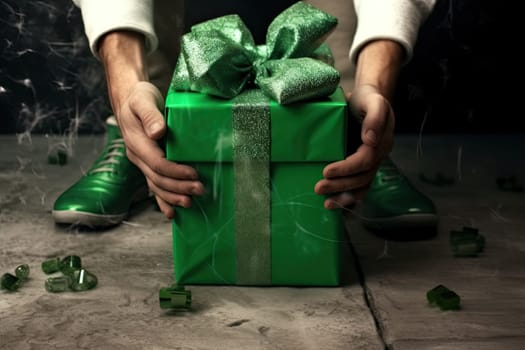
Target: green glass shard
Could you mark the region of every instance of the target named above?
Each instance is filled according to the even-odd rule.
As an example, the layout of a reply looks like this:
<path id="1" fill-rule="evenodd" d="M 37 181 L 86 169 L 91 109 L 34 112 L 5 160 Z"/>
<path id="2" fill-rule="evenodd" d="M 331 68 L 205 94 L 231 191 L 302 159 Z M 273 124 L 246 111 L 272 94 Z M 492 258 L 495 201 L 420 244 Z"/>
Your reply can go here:
<path id="1" fill-rule="evenodd" d="M 23 264 L 18 266 L 17 266 L 15 270 L 15 274 L 19 279 L 24 281 L 28 279 L 29 277 L 30 272 L 30 268 L 28 264 Z"/>
<path id="2" fill-rule="evenodd" d="M 456 310 L 460 309 L 460 298 L 458 294 L 457 294 L 453 291 L 450 290 L 446 292 L 439 295 L 436 301 L 437 306 L 442 310 Z"/>
<path id="3" fill-rule="evenodd" d="M 17 277 L 9 273 L 4 273 L 1 278 L 0 281 L 0 286 L 4 289 L 5 289 L 9 291 L 15 291 L 19 288 L 21 280 Z"/>
<path id="4" fill-rule="evenodd" d="M 70 255 L 65 257 L 60 261 L 59 265 L 59 269 L 63 274 L 67 275 L 71 275 L 73 272 L 78 270 L 82 268 L 81 258 L 78 256 L 74 255 Z"/>
<path id="5" fill-rule="evenodd" d="M 433 305 L 437 305 L 441 310 L 458 310 L 460 307 L 460 298 L 458 294 L 443 285 L 438 285 L 432 289 L 427 292 L 427 299 L 429 303 Z"/>
<path id="6" fill-rule="evenodd" d="M 475 236 L 477 236 L 479 234 L 479 230 L 477 228 L 466 226 L 464 226 L 462 230 L 463 233 L 465 234 L 469 234 Z"/>
<path id="7" fill-rule="evenodd" d="M 41 264 L 42 269 L 45 274 L 51 274 L 59 271 L 60 257 L 56 257 L 45 261 Z"/>
<path id="8" fill-rule="evenodd" d="M 478 229 L 471 227 L 463 227 L 462 231 L 450 231 L 450 242 L 451 248 L 453 252 L 456 257 L 475 257 L 484 250 L 485 242 L 485 237 L 479 233 Z"/>
<path id="9" fill-rule="evenodd" d="M 485 244 L 485 238 L 482 234 L 478 235 L 477 240 L 476 240 L 478 245 L 479 251 L 480 252 L 482 252 L 484 250 Z"/>
<path id="10" fill-rule="evenodd" d="M 58 277 L 51 277 L 45 280 L 45 288 L 48 292 L 57 293 L 66 291 L 69 289 L 70 281 L 69 277 L 65 276 L 62 276 Z"/>
<path id="11" fill-rule="evenodd" d="M 49 164 L 58 165 L 63 165 L 67 164 L 68 160 L 68 156 L 66 151 L 62 150 L 58 150 L 53 154 L 48 155 L 48 162 Z"/>
<path id="12" fill-rule="evenodd" d="M 450 231 L 450 244 L 454 244 L 459 241 L 470 240 L 475 240 L 478 236 L 479 235 L 477 230 L 473 230 L 469 229 L 465 230 L 465 229 L 461 231 L 455 231 L 457 230 Z"/>
<path id="13" fill-rule="evenodd" d="M 93 274 L 82 268 L 83 269 L 76 270 L 72 272 L 71 277 L 72 281 L 70 286 L 72 290 L 77 292 L 82 291 L 86 291 L 95 288 L 98 282 L 97 277 Z"/>
<path id="14" fill-rule="evenodd" d="M 173 286 L 161 288 L 159 291 L 159 296 L 160 308 L 165 309 L 188 310 L 191 306 L 192 298 L 191 291 L 187 290 L 182 286 L 172 285 Z"/>
<path id="15" fill-rule="evenodd" d="M 432 304 L 436 302 L 438 296 L 448 291 L 449 289 L 446 287 L 442 285 L 439 285 L 428 291 L 426 295 L 427 297 L 428 302 Z"/>
<path id="16" fill-rule="evenodd" d="M 479 244 L 477 240 L 464 240 L 462 241 L 457 241 L 452 247 L 452 249 L 454 256 L 459 257 L 476 257 L 480 251 L 480 247 Z"/>

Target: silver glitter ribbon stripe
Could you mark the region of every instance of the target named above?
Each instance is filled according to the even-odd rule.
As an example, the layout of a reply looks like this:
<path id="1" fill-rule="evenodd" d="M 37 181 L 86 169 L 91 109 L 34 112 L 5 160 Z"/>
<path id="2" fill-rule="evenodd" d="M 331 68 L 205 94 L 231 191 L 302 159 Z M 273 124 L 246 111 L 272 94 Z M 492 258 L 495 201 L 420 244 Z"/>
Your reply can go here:
<path id="1" fill-rule="evenodd" d="M 270 99 L 259 90 L 248 90 L 233 99 L 232 111 L 233 143 L 234 192 L 235 208 L 235 233 L 237 257 L 237 285 L 271 285 L 271 243 L 270 218 Z"/>

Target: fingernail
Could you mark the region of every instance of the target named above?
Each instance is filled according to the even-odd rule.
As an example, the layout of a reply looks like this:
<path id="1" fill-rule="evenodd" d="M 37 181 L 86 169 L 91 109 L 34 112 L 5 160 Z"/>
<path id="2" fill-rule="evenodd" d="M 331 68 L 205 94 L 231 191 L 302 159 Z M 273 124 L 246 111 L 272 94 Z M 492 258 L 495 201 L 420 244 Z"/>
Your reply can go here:
<path id="1" fill-rule="evenodd" d="M 355 203 L 356 201 L 356 199 L 354 195 L 350 191 L 346 191 L 341 194 L 341 199 L 345 201 L 346 205 L 351 205 Z"/>
<path id="2" fill-rule="evenodd" d="M 325 204 L 325 208 L 328 209 L 333 209 L 337 207 L 336 203 L 333 201 L 329 201 Z"/>
<path id="3" fill-rule="evenodd" d="M 195 186 L 194 188 L 193 186 L 191 193 L 194 195 L 199 195 L 203 194 L 203 189 L 199 186 Z"/>
<path id="4" fill-rule="evenodd" d="M 157 123 L 153 123 L 149 128 L 149 132 L 152 134 L 158 133 L 162 128 L 162 125 L 160 123 L 156 122 Z"/>
<path id="5" fill-rule="evenodd" d="M 366 136 L 371 142 L 376 143 L 377 141 L 377 134 L 371 129 L 366 132 Z"/>

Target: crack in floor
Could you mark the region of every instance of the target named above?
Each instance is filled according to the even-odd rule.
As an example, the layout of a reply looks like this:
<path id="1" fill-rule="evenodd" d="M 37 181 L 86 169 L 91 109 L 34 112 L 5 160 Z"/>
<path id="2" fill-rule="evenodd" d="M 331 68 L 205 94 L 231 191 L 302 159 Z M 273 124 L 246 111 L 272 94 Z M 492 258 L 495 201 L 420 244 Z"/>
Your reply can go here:
<path id="1" fill-rule="evenodd" d="M 360 284 L 362 288 L 363 292 L 363 296 L 365 300 L 366 305 L 368 308 L 374 321 L 375 327 L 378 335 L 383 345 L 385 350 L 393 350 L 392 346 L 386 342 L 384 335 L 384 327 L 380 319 L 379 313 L 375 305 L 372 294 L 369 288 L 367 287 L 366 280 L 362 266 L 358 258 L 357 253 L 353 245 L 350 237 L 349 236 L 348 243 L 354 263 Z"/>

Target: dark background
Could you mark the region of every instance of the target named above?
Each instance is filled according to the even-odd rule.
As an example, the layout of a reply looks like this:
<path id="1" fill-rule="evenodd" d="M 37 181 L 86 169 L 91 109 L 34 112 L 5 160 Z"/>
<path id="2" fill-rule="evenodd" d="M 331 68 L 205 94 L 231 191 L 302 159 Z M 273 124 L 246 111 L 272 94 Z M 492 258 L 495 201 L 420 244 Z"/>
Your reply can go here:
<path id="1" fill-rule="evenodd" d="M 513 106 L 518 102 L 506 96 L 509 89 L 506 79 L 514 64 L 504 38 L 510 38 L 516 23 L 508 19 L 509 10 L 504 2 L 465 0 L 438 0 L 435 11 L 422 28 L 413 60 L 402 72 L 394 104 L 397 118 L 396 131 L 402 133 L 462 133 L 525 132 Z M 103 120 L 111 112 L 108 104 L 104 79 L 99 62 L 94 59 L 89 51 L 83 29 L 80 13 L 70 0 L 31 1 L 27 0 L 0 0 L 0 133 L 33 133 L 66 134 L 73 132 L 84 133 L 98 133 L 104 130 Z"/>

